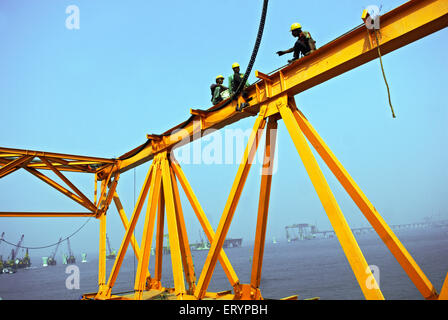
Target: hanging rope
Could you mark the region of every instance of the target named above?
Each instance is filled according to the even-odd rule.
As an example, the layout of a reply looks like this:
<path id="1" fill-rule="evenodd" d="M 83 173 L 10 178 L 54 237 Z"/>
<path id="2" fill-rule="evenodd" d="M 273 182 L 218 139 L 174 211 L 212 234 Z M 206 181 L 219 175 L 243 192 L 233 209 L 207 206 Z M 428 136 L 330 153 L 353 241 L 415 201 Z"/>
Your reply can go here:
<path id="1" fill-rule="evenodd" d="M 381 54 L 379 42 L 376 29 L 374 29 L 375 38 L 376 38 L 377 47 L 380 63 L 383 76 L 386 86 L 388 94 L 388 97 L 389 103 L 393 118 L 396 118 L 392 104 L 391 99 L 390 91 L 388 83 L 386 77 L 382 60 L 382 56 Z"/>
<path id="2" fill-rule="evenodd" d="M 2 241 L 12 246 L 24 249 L 34 250 L 37 249 L 43 249 L 52 247 L 57 245 L 62 242 L 67 240 L 75 235 L 82 230 L 93 217 L 90 217 L 88 220 L 75 231 L 71 234 L 63 239 L 52 244 L 43 246 L 35 247 L 21 246 L 17 246 L 17 244 L 12 243 L 4 239 L 0 239 Z"/>

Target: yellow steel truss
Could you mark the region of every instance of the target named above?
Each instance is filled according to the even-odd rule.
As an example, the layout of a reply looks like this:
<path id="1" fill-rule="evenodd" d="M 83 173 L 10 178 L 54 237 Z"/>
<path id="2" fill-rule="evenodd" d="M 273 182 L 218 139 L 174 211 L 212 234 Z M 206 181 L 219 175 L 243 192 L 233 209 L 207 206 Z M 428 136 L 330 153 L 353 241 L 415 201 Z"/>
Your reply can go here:
<path id="1" fill-rule="evenodd" d="M 361 289 L 366 299 L 384 299 L 381 291 L 375 284 L 375 279 L 314 156 L 310 145 L 314 148 L 381 238 L 425 299 L 448 299 L 448 274 L 439 294 L 409 253 L 326 144 L 295 104 L 294 95 L 359 66 L 378 57 L 377 46 L 385 54 L 448 26 L 448 2 L 443 0 L 412 0 L 382 16 L 379 37 L 373 37 L 363 25 L 342 36 L 309 55 L 269 75 L 257 71 L 258 82 L 248 88 L 249 106 L 241 112 L 235 111 L 236 104 L 243 102 L 242 97 L 221 109 L 219 104 L 208 110 L 190 110 L 195 121 L 182 123 L 161 135 L 148 135 L 149 143 L 138 147 L 117 159 L 110 159 L 6 148 L 0 148 L 0 179 L 22 168 L 84 207 L 88 212 L 0 212 L 0 216 L 41 217 L 66 217 L 95 216 L 99 221 L 99 243 L 98 292 L 85 294 L 83 298 L 106 299 L 151 299 L 163 293 L 174 299 L 241 299 L 258 300 L 263 298 L 259 288 L 261 275 L 272 178 L 273 157 L 276 141 L 276 130 L 279 119 L 283 121 L 329 219 Z M 171 154 L 171 150 L 186 141 L 192 141 L 210 128 L 219 129 L 248 116 L 257 116 L 216 232 L 211 226 L 193 190 L 179 164 Z M 267 126 L 252 267 L 250 284 L 242 284 L 223 249 L 223 244 L 230 226 L 265 127 Z M 197 279 L 193 264 L 179 192 L 179 183 L 211 245 L 204 265 Z M 120 174 L 134 167 L 152 160 L 130 219 L 128 220 L 116 190 Z M 126 231 L 110 274 L 106 277 L 106 214 L 113 200 Z M 112 291 L 129 244 L 133 247 L 138 264 L 134 285 L 134 293 L 129 295 L 115 295 Z M 165 222 L 168 228 L 174 288 L 167 288 L 162 286 L 163 234 Z M 85 195 L 64 175 L 63 171 L 95 174 L 94 195 L 93 202 Z M 207 290 L 218 260 L 232 286 L 233 292 L 211 292 Z M 133 234 L 145 201 L 147 205 L 140 248 Z M 154 276 L 148 271 L 154 230 L 156 242 Z M 51 170 L 68 188 L 64 187 L 44 174 L 41 170 Z M 97 181 L 102 182 L 98 196 Z M 296 295 L 283 299 L 297 299 Z"/>

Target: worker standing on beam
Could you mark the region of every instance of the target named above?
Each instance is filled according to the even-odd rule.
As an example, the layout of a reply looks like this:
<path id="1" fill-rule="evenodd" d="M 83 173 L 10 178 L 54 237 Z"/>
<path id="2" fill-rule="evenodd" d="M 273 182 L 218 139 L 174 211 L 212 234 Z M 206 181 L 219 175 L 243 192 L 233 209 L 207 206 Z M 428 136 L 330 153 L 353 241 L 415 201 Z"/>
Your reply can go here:
<path id="1" fill-rule="evenodd" d="M 240 65 L 236 62 L 232 64 L 232 68 L 234 72 L 234 74 L 229 77 L 229 86 L 230 94 L 235 93 L 244 77 L 244 74 L 241 74 L 240 71 Z M 248 87 L 249 85 L 250 84 L 246 81 L 245 87 Z"/>
<path id="2" fill-rule="evenodd" d="M 212 98 L 211 100 L 214 106 L 220 102 L 229 97 L 229 95 L 228 88 L 223 85 L 224 77 L 225 76 L 219 75 L 216 78 L 216 83 L 210 86 Z"/>
<path id="3" fill-rule="evenodd" d="M 293 23 L 290 30 L 293 36 L 298 38 L 296 42 L 293 47 L 287 50 L 281 51 L 277 51 L 277 55 L 281 56 L 285 54 L 294 52 L 293 59 L 287 61 L 290 63 L 300 58 L 300 53 L 304 56 L 308 55 L 316 49 L 315 42 L 312 38 L 309 32 L 305 31 L 302 31 L 302 26 L 298 23 Z"/>

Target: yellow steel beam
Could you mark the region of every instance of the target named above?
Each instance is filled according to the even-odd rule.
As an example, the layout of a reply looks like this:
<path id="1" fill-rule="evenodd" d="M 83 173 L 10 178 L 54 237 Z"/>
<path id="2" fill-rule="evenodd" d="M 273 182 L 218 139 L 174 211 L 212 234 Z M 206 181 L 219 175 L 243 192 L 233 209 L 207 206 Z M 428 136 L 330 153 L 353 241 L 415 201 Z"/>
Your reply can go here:
<path id="1" fill-rule="evenodd" d="M 166 153 L 163 153 L 162 168 L 163 189 L 165 198 L 166 214 L 168 229 L 170 249 L 172 264 L 172 268 L 174 281 L 175 293 L 178 299 L 183 299 L 186 294 L 186 291 L 183 273 L 181 251 L 180 246 L 179 233 L 177 224 L 176 209 L 171 178 L 169 162 Z"/>
<path id="2" fill-rule="evenodd" d="M 94 179 L 94 199 L 93 203 L 96 204 L 97 202 L 97 196 L 98 182 L 98 178 L 97 174 L 95 174 Z"/>
<path id="3" fill-rule="evenodd" d="M 185 223 L 177 182 L 174 171 L 171 165 L 170 161 L 170 172 L 173 189 L 173 193 L 174 199 L 177 227 L 179 233 L 180 247 L 183 266 L 185 275 L 189 288 L 187 292 L 189 294 L 193 294 L 195 289 L 196 282 L 196 278 L 191 251 L 189 244 Z"/>
<path id="4" fill-rule="evenodd" d="M 41 151 L 29 150 L 9 148 L 0 147 L 0 153 L 13 154 L 18 155 L 16 156 L 23 155 L 31 155 L 35 157 L 41 156 L 62 159 L 68 159 L 84 161 L 88 161 L 98 163 L 102 163 L 113 164 L 117 162 L 117 160 L 113 159 L 86 156 L 78 155 L 67 154 L 47 152 Z"/>
<path id="5" fill-rule="evenodd" d="M 206 236 L 211 244 L 215 236 L 215 233 L 208 220 L 203 209 L 198 200 L 183 171 L 180 166 L 173 157 L 171 160 L 172 167 L 193 209 L 201 225 Z M 220 263 L 231 285 L 233 286 L 240 282 L 232 266 L 229 261 L 227 256 L 222 249 L 219 256 Z"/>
<path id="6" fill-rule="evenodd" d="M 114 179 L 110 186 L 104 201 L 100 209 L 98 214 L 102 214 L 103 212 L 107 212 L 108 209 L 114 195 L 118 182 L 120 175 L 119 171 L 115 172 Z"/>
<path id="7" fill-rule="evenodd" d="M 263 163 L 261 185 L 260 189 L 258 213 L 253 258 L 251 277 L 251 286 L 258 289 L 260 285 L 264 248 L 268 213 L 271 187 L 274 162 L 275 147 L 277 134 L 277 121 L 274 117 L 270 117 L 267 125 L 266 136 L 265 150 Z"/>
<path id="8" fill-rule="evenodd" d="M 106 226 L 106 215 L 104 212 L 99 218 L 99 222 L 100 226 L 99 231 L 99 252 L 98 273 L 98 287 L 105 285 L 106 281 Z"/>
<path id="9" fill-rule="evenodd" d="M 440 295 L 438 297 L 439 300 L 448 300 L 448 272 L 447 274 L 444 283 L 440 292 Z"/>
<path id="10" fill-rule="evenodd" d="M 182 268 L 181 249 L 183 238 L 182 230 L 178 230 L 180 221 L 177 202 L 166 151 L 199 138 L 208 129 L 220 129 L 243 118 L 259 113 L 254 127 L 263 128 L 267 117 L 277 112 L 270 102 L 284 100 L 374 59 L 378 57 L 378 52 L 363 24 L 303 58 L 272 74 L 255 73 L 262 80 L 247 89 L 251 105 L 242 112 L 236 112 L 235 107 L 240 100 L 231 102 L 228 106 L 221 108 L 222 103 L 207 110 L 194 110 L 193 121 L 184 122 L 160 135 L 151 135 L 149 143 L 135 148 L 118 159 L 109 159 L 6 148 L 0 148 L 1 161 L 0 176 L 7 174 L 33 157 L 51 157 L 55 163 L 29 163 L 23 168 L 87 208 L 91 210 L 91 204 L 70 192 L 39 172 L 34 168 L 56 170 L 54 166 L 60 166 L 59 170 L 92 172 L 86 164 L 102 164 L 101 168 L 95 171 L 103 182 L 99 203 L 105 200 L 105 191 L 114 171 L 123 172 L 152 159 L 163 151 L 162 167 L 163 193 L 167 207 L 167 218 L 170 240 L 175 288 L 178 298 L 186 297 Z M 327 213 L 365 296 L 371 299 L 383 299 L 380 289 L 366 289 L 365 279 L 372 276 L 352 234 L 305 139 L 306 131 L 299 113 L 292 112 L 284 102 L 279 110 Z M 448 26 L 448 2 L 444 0 L 412 0 L 381 16 L 380 45 L 382 54 L 386 54 Z M 208 232 L 209 239 L 214 239 L 194 294 L 198 298 L 204 297 L 218 258 L 225 257 L 222 246 L 250 168 L 251 158 L 258 145 L 254 131 L 251 136 L 216 233 Z M 435 292 L 430 284 L 409 258 L 383 222 L 369 207 L 363 212 L 378 230 L 393 240 L 392 248 L 413 281 L 426 298 L 435 298 Z M 153 166 L 150 167 L 138 200 L 107 284 L 100 286 L 97 298 L 109 297 L 141 210 L 152 179 Z M 349 193 L 362 208 L 371 206 L 347 175 L 345 184 L 354 188 Z M 261 271 L 262 248 L 257 248 L 256 274 Z M 447 279 L 443 285 L 441 297 L 447 295 Z M 248 285 L 240 286 L 236 280 L 233 288 L 249 289 Z M 267 209 L 266 205 L 260 223 L 265 224 Z M 42 213 L 25 213 L 21 216 L 38 216 Z M 113 188 L 107 197 L 108 202 L 116 192 Z M 54 213 L 60 216 L 77 213 Z M 260 244 L 263 237 L 260 233 L 257 237 Z M 101 226 L 103 235 L 105 227 L 105 220 Z M 334 160 L 331 155 L 326 155 L 327 159 Z M 102 283 L 103 274 L 98 276 Z M 229 279 L 238 279 L 232 275 Z M 338 162 L 331 165 L 338 167 Z M 262 190 L 267 188 L 267 181 Z M 257 283 L 256 276 L 252 282 Z M 178 174 L 174 164 L 173 169 Z M 226 271 L 232 273 L 232 268 Z"/>
<path id="11" fill-rule="evenodd" d="M 417 288 L 426 299 L 432 299 L 437 295 L 434 287 L 415 261 L 377 211 L 373 205 L 369 200 L 323 140 L 318 134 L 306 118 L 296 107 L 294 100 L 290 98 L 290 102 L 293 106 L 294 116 L 300 128 L 309 141 L 347 192 L 356 204 L 377 233 L 406 272 Z"/>
<path id="12" fill-rule="evenodd" d="M 366 299 L 383 300 L 384 298 L 358 245 L 354 236 L 341 211 L 327 182 L 301 130 L 291 110 L 286 101 L 279 109 L 287 129 L 301 158 L 307 172 L 323 206 L 338 238 L 345 254 Z M 367 285 L 368 278 L 372 285 Z"/>
<path id="13" fill-rule="evenodd" d="M 39 157 L 43 163 L 47 165 L 47 167 L 51 170 L 63 181 L 77 194 L 78 194 L 90 208 L 93 212 L 97 209 L 95 205 L 79 190 L 76 186 L 52 165 L 45 157 L 41 156 L 39 156 Z"/>
<path id="14" fill-rule="evenodd" d="M 91 207 L 91 206 L 81 198 L 60 185 L 40 172 L 32 168 L 23 167 L 26 170 L 35 176 L 48 184 L 65 195 L 78 203 L 86 208 L 90 210 L 96 210 L 92 208 Z"/>
<path id="15" fill-rule="evenodd" d="M 240 165 L 221 218 L 214 238 L 201 273 L 194 295 L 199 299 L 205 298 L 204 297 L 216 265 L 217 260 L 222 248 L 234 214 L 255 155 L 257 150 L 261 134 L 262 134 L 266 121 L 264 118 L 264 112 L 261 112 L 257 118 L 254 125 Z"/>
<path id="16" fill-rule="evenodd" d="M 194 121 L 186 121 L 157 136 L 158 140 L 137 147 L 123 155 L 118 159 L 111 159 L 7 148 L 0 148 L 0 154 L 43 156 L 84 161 L 92 161 L 103 164 L 119 164 L 117 171 L 123 172 L 150 160 L 159 152 L 188 143 L 202 136 L 195 134 L 195 122 L 200 123 L 201 132 L 206 134 L 212 131 L 206 129 L 219 129 L 252 115 L 258 112 L 261 105 L 284 94 L 292 96 L 297 94 L 368 62 L 378 57 L 378 52 L 363 24 L 362 25 L 323 46 L 311 54 L 269 75 L 258 72 L 258 76 L 268 79 L 257 83 L 247 88 L 250 107 L 246 108 L 244 112 L 235 112 L 237 101 L 233 101 L 227 106 L 220 109 L 221 103 L 201 113 L 195 112 Z M 380 21 L 380 47 L 383 55 L 402 47 L 448 26 L 448 4 L 446 0 L 412 0 L 381 16 Z M 109 167 L 99 172 L 99 178 L 104 179 L 113 168 Z"/>
<path id="17" fill-rule="evenodd" d="M 27 165 L 34 157 L 35 156 L 31 156 L 25 155 L 14 160 L 3 166 L 0 170 L 0 178 L 2 178 L 7 175 L 17 170 L 22 167 Z"/>
<path id="18" fill-rule="evenodd" d="M 141 243 L 142 248 L 141 253 L 141 257 L 139 261 L 136 275 L 134 288 L 135 292 L 135 299 L 140 300 L 142 297 L 142 293 L 146 286 L 147 273 L 151 250 L 153 235 L 156 214 L 161 186 L 161 172 L 160 163 L 159 161 L 155 164 L 147 204 L 147 209 Z"/>
<path id="19" fill-rule="evenodd" d="M 80 165 L 90 164 L 94 164 L 92 163 L 87 163 L 84 161 L 67 161 L 63 159 L 49 157 L 47 156 L 46 158 L 51 161 L 52 161 L 54 166 L 58 167 L 59 166 L 64 166 L 65 171 L 72 170 L 76 170 L 82 172 L 86 172 L 85 168 Z"/>
<path id="20" fill-rule="evenodd" d="M 164 230 L 164 226 L 165 204 L 164 197 L 163 188 L 161 188 L 159 198 L 157 218 L 156 244 L 155 255 L 155 263 L 153 285 L 157 287 L 153 289 L 160 289 L 161 285 L 162 273 L 163 251 Z"/>
<path id="21" fill-rule="evenodd" d="M 146 176 L 136 204 L 133 211 L 130 223 L 129 223 L 116 258 L 114 264 L 110 273 L 108 281 L 106 285 L 100 287 L 96 296 L 97 299 L 107 299 L 111 297 L 111 290 L 115 283 L 125 255 L 130 241 L 131 239 L 146 197 L 148 193 L 153 172 L 153 163 L 148 171 Z"/>
<path id="22" fill-rule="evenodd" d="M 113 198 L 115 204 L 125 230 L 127 230 L 129 226 L 129 222 L 118 195 L 116 191 L 115 192 Z M 140 259 L 140 249 L 138 244 L 134 236 L 135 235 L 132 235 L 130 241 L 131 245 L 133 248 L 136 260 L 139 261 Z M 150 275 L 148 270 L 147 273 L 147 277 L 151 276 Z"/>
<path id="23" fill-rule="evenodd" d="M 65 171 L 81 172 L 92 173 L 96 170 L 86 168 L 85 166 L 88 165 L 103 165 L 103 163 L 94 161 L 62 161 L 61 159 L 49 158 L 47 159 L 55 159 L 51 161 L 58 162 L 53 165 Z M 48 170 L 49 169 L 44 163 L 40 162 L 33 162 L 29 164 L 29 167 L 40 169 L 44 169 Z"/>
<path id="24" fill-rule="evenodd" d="M 108 166 L 119 162 L 118 160 L 84 156 L 65 154 L 55 153 L 40 151 L 4 148 L 0 148 L 0 164 L 2 167 L 0 170 L 0 178 L 22 167 L 32 168 L 42 170 L 51 170 L 47 163 L 35 158 L 39 158 L 43 157 L 50 162 L 53 167 L 57 167 L 59 171 L 91 173 L 100 172 L 108 167 Z M 9 171 L 10 164 L 15 166 Z M 107 172 L 112 171 L 110 167 Z M 17 165 L 21 162 L 23 162 L 20 166 Z M 28 158 L 28 160 L 24 162 L 22 161 Z M 13 152 L 15 153 L 9 153 L 9 151 Z"/>
<path id="25" fill-rule="evenodd" d="M 102 181 L 101 185 L 100 198 L 98 199 L 98 203 L 96 203 L 97 207 L 100 208 L 104 207 L 105 203 L 105 199 L 107 194 L 107 188 L 112 177 L 112 175 L 113 171 L 110 171 L 107 177 L 107 179 L 103 180 Z"/>
<path id="26" fill-rule="evenodd" d="M 94 217 L 97 215 L 93 212 L 0 212 L 0 217 L 57 217 L 55 218 L 64 217 Z"/>
<path id="27" fill-rule="evenodd" d="M 353 30 L 325 45 L 309 55 L 304 57 L 272 74 L 262 76 L 269 78 L 247 88 L 248 96 L 253 99 L 249 102 L 250 106 L 246 110 L 257 113 L 261 105 L 284 94 L 293 96 L 377 58 L 379 53 L 372 42 L 364 24 Z M 380 21 L 380 47 L 383 55 L 402 47 L 448 26 L 448 2 L 444 0 L 412 0 L 381 16 Z M 202 137 L 195 132 L 195 122 L 199 122 L 202 133 L 206 134 L 213 131 L 208 129 L 219 129 L 252 115 L 248 113 L 235 111 L 237 102 L 233 101 L 227 106 L 220 109 L 221 103 L 207 110 L 206 114 L 196 115 L 191 122 L 186 121 L 172 128 L 161 135 L 161 140 L 137 147 L 120 157 L 119 171 L 123 172 L 150 160 L 159 152 L 185 144 Z M 103 174 L 107 174 L 107 168 Z"/>

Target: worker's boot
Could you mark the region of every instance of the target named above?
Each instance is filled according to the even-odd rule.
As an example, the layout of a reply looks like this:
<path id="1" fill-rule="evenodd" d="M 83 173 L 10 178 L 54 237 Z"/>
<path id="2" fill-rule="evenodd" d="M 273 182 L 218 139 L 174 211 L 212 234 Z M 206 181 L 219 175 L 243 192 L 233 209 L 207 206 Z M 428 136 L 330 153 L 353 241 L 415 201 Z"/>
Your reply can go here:
<path id="1" fill-rule="evenodd" d="M 242 103 L 238 105 L 237 104 L 236 111 L 240 112 L 245 108 L 249 106 L 249 103 L 244 102 Z"/>

